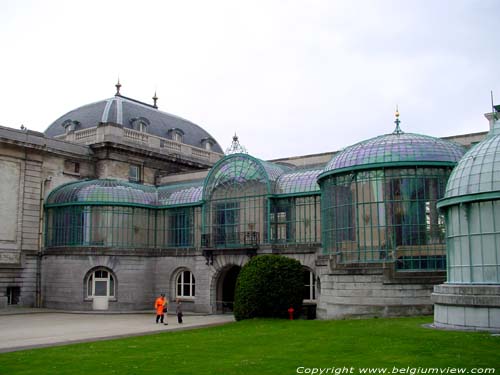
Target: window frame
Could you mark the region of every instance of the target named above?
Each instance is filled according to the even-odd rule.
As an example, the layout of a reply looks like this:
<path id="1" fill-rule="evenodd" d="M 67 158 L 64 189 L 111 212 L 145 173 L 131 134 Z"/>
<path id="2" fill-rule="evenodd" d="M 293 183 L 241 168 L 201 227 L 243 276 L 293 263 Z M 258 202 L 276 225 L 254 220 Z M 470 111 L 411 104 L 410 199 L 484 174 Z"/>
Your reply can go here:
<path id="1" fill-rule="evenodd" d="M 129 166 L 128 178 L 130 182 L 133 182 L 138 183 L 142 182 L 142 166 L 138 164 L 130 163 Z M 137 172 L 136 175 L 137 176 L 133 176 L 131 172 L 135 168 Z"/>
<path id="2" fill-rule="evenodd" d="M 175 281 L 175 294 L 176 298 L 187 300 L 193 300 L 196 296 L 196 283 L 194 275 L 189 269 L 182 269 L 176 274 Z M 185 293 L 186 287 L 188 287 L 188 293 Z M 186 276 L 190 279 L 185 281 Z"/>
<path id="3" fill-rule="evenodd" d="M 309 298 L 303 298 L 303 303 L 304 302 L 307 302 L 312 303 L 317 301 L 317 289 L 316 276 L 314 272 L 310 269 L 304 266 L 303 271 L 303 272 L 308 274 L 308 278 L 307 283 L 304 284 L 304 292 L 305 292 L 307 287 L 309 290 L 308 294 Z"/>
<path id="4" fill-rule="evenodd" d="M 110 300 L 116 300 L 116 292 L 117 286 L 116 277 L 113 272 L 109 269 L 105 267 L 98 267 L 93 269 L 87 274 L 85 282 L 85 300 L 92 300 L 96 297 L 106 297 Z M 96 289 L 95 285 L 96 281 L 101 282 L 106 281 L 106 296 L 96 295 L 95 289 Z M 97 273 L 101 273 L 99 277 L 96 276 Z M 106 276 L 102 275 L 103 272 L 105 272 Z"/>

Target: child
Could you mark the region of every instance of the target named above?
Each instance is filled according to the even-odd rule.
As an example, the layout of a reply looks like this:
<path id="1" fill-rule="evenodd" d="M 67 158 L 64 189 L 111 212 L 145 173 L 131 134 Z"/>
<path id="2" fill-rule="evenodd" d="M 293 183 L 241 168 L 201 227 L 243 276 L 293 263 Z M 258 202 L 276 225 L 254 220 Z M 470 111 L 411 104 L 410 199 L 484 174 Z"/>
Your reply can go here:
<path id="1" fill-rule="evenodd" d="M 180 300 L 178 298 L 176 301 L 176 312 L 179 325 L 183 323 L 183 318 L 182 320 L 183 315 L 182 310 L 182 305 Z"/>

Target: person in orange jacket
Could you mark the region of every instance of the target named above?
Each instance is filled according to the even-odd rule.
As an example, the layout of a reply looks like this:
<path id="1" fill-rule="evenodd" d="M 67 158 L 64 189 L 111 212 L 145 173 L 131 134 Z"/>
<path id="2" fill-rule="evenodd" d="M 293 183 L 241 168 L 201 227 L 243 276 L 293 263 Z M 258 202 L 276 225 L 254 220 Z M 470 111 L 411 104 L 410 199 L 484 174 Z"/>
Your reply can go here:
<path id="1" fill-rule="evenodd" d="M 156 316 L 156 323 L 158 324 L 159 322 L 165 325 L 168 325 L 168 321 L 167 323 L 166 319 L 164 323 L 165 315 L 166 311 L 167 313 L 167 305 L 168 303 L 165 297 L 165 294 L 162 293 L 160 297 L 157 298 L 155 302 Z"/>

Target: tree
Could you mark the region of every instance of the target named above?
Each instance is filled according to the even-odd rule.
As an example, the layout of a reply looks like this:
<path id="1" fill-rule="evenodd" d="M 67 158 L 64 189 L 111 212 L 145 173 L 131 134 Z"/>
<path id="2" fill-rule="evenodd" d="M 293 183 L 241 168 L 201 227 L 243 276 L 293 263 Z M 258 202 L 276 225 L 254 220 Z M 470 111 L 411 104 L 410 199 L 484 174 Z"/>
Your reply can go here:
<path id="1" fill-rule="evenodd" d="M 258 317 L 270 317 L 283 318 L 288 316 L 288 309 L 292 306 L 297 314 L 299 312 L 302 304 L 303 290 L 303 268 L 299 261 L 279 255 L 261 255 L 252 258 L 242 269 L 237 280 L 235 294 L 234 312 L 236 320 L 240 320 Z"/>

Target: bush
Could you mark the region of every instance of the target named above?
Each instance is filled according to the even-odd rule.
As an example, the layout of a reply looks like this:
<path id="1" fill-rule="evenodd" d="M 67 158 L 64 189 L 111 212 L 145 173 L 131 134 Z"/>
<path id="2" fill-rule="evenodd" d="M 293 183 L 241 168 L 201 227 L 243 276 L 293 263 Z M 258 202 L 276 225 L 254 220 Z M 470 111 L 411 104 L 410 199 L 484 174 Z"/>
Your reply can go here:
<path id="1" fill-rule="evenodd" d="M 248 319 L 258 317 L 268 317 L 283 318 L 288 317 L 288 308 L 293 307 L 297 316 L 300 311 L 303 294 L 303 269 L 299 261 L 278 255 L 261 255 L 252 258 L 242 269 L 237 279 L 235 293 L 234 312 L 236 320 Z"/>

